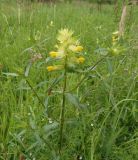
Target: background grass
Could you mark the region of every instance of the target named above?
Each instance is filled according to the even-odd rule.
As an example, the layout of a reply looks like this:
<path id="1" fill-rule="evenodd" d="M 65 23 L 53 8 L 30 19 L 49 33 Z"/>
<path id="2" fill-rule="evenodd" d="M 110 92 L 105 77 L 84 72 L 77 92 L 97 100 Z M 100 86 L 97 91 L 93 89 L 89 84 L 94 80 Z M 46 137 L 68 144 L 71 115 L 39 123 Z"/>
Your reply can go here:
<path id="1" fill-rule="evenodd" d="M 0 99 L 0 160 L 16 160 L 23 157 L 28 160 L 45 160 L 62 159 L 58 156 L 59 124 L 59 116 L 61 100 L 61 96 L 56 93 L 62 89 L 62 82 L 54 88 L 52 94 L 46 92 L 48 87 L 56 77 L 61 76 L 61 72 L 52 74 L 48 74 L 46 70 L 46 64 L 42 65 L 41 61 L 34 64 L 27 79 L 34 88 L 41 99 L 45 106 L 40 104 L 35 94 L 30 88 L 23 76 L 18 76 L 10 73 L 15 73 L 20 74 L 25 70 L 30 58 L 29 48 L 34 48 L 37 52 L 42 54 L 44 59 L 48 56 L 49 51 L 52 50 L 56 42 L 56 35 L 59 29 L 64 28 L 68 28 L 74 31 L 75 36 L 79 38 L 86 52 L 86 60 L 85 67 L 93 64 L 102 56 L 93 52 L 98 47 L 97 40 L 102 47 L 106 47 L 110 46 L 110 41 L 112 32 L 118 29 L 118 23 L 120 16 L 119 12 L 117 19 L 114 13 L 113 6 L 104 5 L 101 12 L 98 11 L 96 6 L 85 3 L 64 4 L 60 3 L 56 4 L 29 4 L 31 5 L 1 2 L 0 13 Z M 127 18 L 126 35 L 126 45 L 128 49 L 125 54 L 114 58 L 108 58 L 92 71 L 88 73 L 88 77 L 76 92 L 74 91 L 67 95 L 69 101 L 66 106 L 66 115 L 62 160 L 75 160 L 79 159 L 92 160 L 100 160 L 104 159 L 109 160 L 137 160 L 138 154 L 138 89 L 138 53 L 137 55 L 138 35 L 137 31 L 138 23 L 138 8 L 134 6 L 132 16 Z M 70 90 L 83 75 L 71 73 L 68 76 L 68 90 Z"/>

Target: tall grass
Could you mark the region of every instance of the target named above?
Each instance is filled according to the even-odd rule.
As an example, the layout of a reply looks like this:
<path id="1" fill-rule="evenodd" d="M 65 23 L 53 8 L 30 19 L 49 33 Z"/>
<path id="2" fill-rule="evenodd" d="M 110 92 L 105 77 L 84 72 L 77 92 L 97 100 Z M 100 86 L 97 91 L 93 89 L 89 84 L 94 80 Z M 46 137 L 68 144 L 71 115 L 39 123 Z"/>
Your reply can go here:
<path id="1" fill-rule="evenodd" d="M 0 107 L 0 159 L 5 160 L 10 160 L 24 159 L 30 160 L 39 159 L 37 160 L 61 159 L 58 154 L 59 128 L 59 116 L 61 96 L 57 97 L 55 92 L 61 90 L 61 86 L 56 85 L 55 78 L 61 74 L 56 72 L 54 75 L 47 74 L 45 65 L 40 62 L 33 64 L 30 70 L 29 77 L 24 78 L 21 73 L 25 70 L 31 56 L 31 48 L 34 48 L 38 53 L 42 53 L 43 57 L 47 57 L 49 52 L 53 47 L 56 41 L 56 35 L 59 29 L 64 28 L 68 28 L 74 30 L 75 34 L 80 40 L 86 51 L 86 66 L 93 65 L 101 56 L 93 51 L 100 45 L 101 47 L 110 46 L 110 41 L 111 33 L 118 28 L 118 23 L 115 19 L 114 10 L 113 6 L 103 5 L 102 12 L 98 12 L 94 6 L 89 7 L 87 3 L 60 4 L 36 4 L 26 5 L 22 3 L 20 6 L 12 3 L 1 3 L 0 13 Z M 128 49 L 126 53 L 115 58 L 108 58 L 92 71 L 88 73 L 87 78 L 81 85 L 77 91 L 72 90 L 71 95 L 68 96 L 68 101 L 66 104 L 67 109 L 65 113 L 66 117 L 65 122 L 65 131 L 63 139 L 62 160 L 75 160 L 79 159 L 92 160 L 110 159 L 115 160 L 137 160 L 138 154 L 137 147 L 138 149 L 138 109 L 138 57 L 137 53 L 138 35 L 137 31 L 138 21 L 138 9 L 134 6 L 133 15 L 133 21 L 125 28 L 129 27 L 129 32 L 126 32 L 125 37 L 127 41 L 126 45 Z M 82 75 L 76 75 L 70 72 L 67 90 L 71 90 Z M 55 86 L 51 91 L 48 87 L 52 82 Z M 41 98 L 42 104 L 38 98 Z"/>

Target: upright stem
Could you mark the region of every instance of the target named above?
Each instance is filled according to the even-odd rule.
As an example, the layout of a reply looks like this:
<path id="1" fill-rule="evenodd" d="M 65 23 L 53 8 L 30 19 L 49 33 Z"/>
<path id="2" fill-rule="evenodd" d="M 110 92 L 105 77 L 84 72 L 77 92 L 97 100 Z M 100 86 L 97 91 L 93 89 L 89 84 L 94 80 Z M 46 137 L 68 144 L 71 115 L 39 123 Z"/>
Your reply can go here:
<path id="1" fill-rule="evenodd" d="M 29 86 L 37 98 L 40 104 L 45 108 L 45 105 L 44 104 L 35 90 L 29 81 L 29 80 L 26 79 L 26 81 Z"/>
<path id="2" fill-rule="evenodd" d="M 61 155 L 62 145 L 63 139 L 63 135 L 64 121 L 65 106 L 66 101 L 65 92 L 66 94 L 66 89 L 67 75 L 67 56 L 65 57 L 64 72 L 64 82 L 63 86 L 62 99 L 62 103 L 60 115 L 60 135 L 59 148 L 59 152 Z"/>

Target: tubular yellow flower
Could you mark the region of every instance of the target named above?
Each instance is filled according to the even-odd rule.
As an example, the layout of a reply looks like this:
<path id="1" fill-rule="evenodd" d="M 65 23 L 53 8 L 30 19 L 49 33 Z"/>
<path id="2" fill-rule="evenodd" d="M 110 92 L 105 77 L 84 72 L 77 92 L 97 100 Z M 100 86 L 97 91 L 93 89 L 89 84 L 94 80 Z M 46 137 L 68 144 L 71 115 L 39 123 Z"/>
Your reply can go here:
<path id="1" fill-rule="evenodd" d="M 54 58 L 58 57 L 58 52 L 53 51 L 49 53 L 50 57 Z"/>
<path id="2" fill-rule="evenodd" d="M 119 40 L 114 37 L 112 37 L 112 43 L 113 45 L 116 44 L 116 42 Z"/>
<path id="3" fill-rule="evenodd" d="M 116 39 L 113 35 L 112 40 L 112 42 L 116 42 Z"/>
<path id="4" fill-rule="evenodd" d="M 77 62 L 80 63 L 84 63 L 85 59 L 84 57 L 79 57 L 78 59 L 77 57 Z"/>
<path id="5" fill-rule="evenodd" d="M 60 43 L 63 43 L 71 39 L 72 39 L 73 32 L 67 29 L 61 29 L 59 32 L 57 39 Z"/>
<path id="6" fill-rule="evenodd" d="M 119 37 L 119 32 L 117 31 L 115 32 L 113 32 L 112 35 L 112 42 L 114 43 L 118 41 Z"/>
<path id="7" fill-rule="evenodd" d="M 81 46 L 77 46 L 75 50 L 78 52 L 81 52 L 83 49 L 83 47 Z"/>
<path id="8" fill-rule="evenodd" d="M 57 70 L 58 67 L 56 66 L 48 66 L 47 68 L 48 72 L 54 71 Z"/>

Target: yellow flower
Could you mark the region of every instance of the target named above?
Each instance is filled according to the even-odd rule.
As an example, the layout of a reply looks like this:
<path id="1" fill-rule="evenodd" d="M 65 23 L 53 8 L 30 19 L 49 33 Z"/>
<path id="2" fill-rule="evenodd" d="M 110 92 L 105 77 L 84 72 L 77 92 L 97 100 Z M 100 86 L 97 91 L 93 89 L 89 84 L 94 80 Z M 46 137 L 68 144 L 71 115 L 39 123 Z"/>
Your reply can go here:
<path id="1" fill-rule="evenodd" d="M 52 66 L 53 65 L 47 67 L 48 72 L 49 72 L 57 70 L 63 69 L 63 66 L 61 65 L 54 65 Z"/>
<path id="2" fill-rule="evenodd" d="M 68 30 L 69 29 L 61 29 L 59 32 L 57 39 L 60 43 L 63 43 L 71 39 L 72 39 L 73 32 Z"/>
<path id="3" fill-rule="evenodd" d="M 77 46 L 75 50 L 78 52 L 81 52 L 83 49 L 83 47 L 81 46 Z"/>
<path id="4" fill-rule="evenodd" d="M 119 31 L 116 31 L 111 34 L 114 36 L 119 36 Z"/>
<path id="5" fill-rule="evenodd" d="M 117 41 L 118 43 L 118 37 L 114 37 L 113 35 L 112 40 L 113 46 Z"/>
<path id="6" fill-rule="evenodd" d="M 47 68 L 48 72 L 54 71 L 58 69 L 58 67 L 56 66 L 48 66 Z"/>
<path id="7" fill-rule="evenodd" d="M 70 45 L 69 48 L 69 50 L 73 51 L 71 52 L 76 52 L 76 46 L 74 45 Z"/>
<path id="8" fill-rule="evenodd" d="M 58 52 L 52 51 L 49 53 L 50 57 L 54 58 L 58 57 L 59 53 L 58 55 Z"/>
<path id="9" fill-rule="evenodd" d="M 117 31 L 115 32 L 113 32 L 112 35 L 112 42 L 114 43 L 118 41 L 119 37 L 119 32 Z"/>
<path id="10" fill-rule="evenodd" d="M 84 63 L 85 59 L 84 57 L 79 57 L 78 59 L 77 57 L 77 62 L 80 63 Z"/>
<path id="11" fill-rule="evenodd" d="M 80 52 L 84 49 L 83 48 L 82 46 L 71 45 L 69 46 L 69 50 L 70 50 L 74 52 Z"/>
<path id="12" fill-rule="evenodd" d="M 116 42 L 116 39 L 113 35 L 112 40 L 112 42 Z"/>

